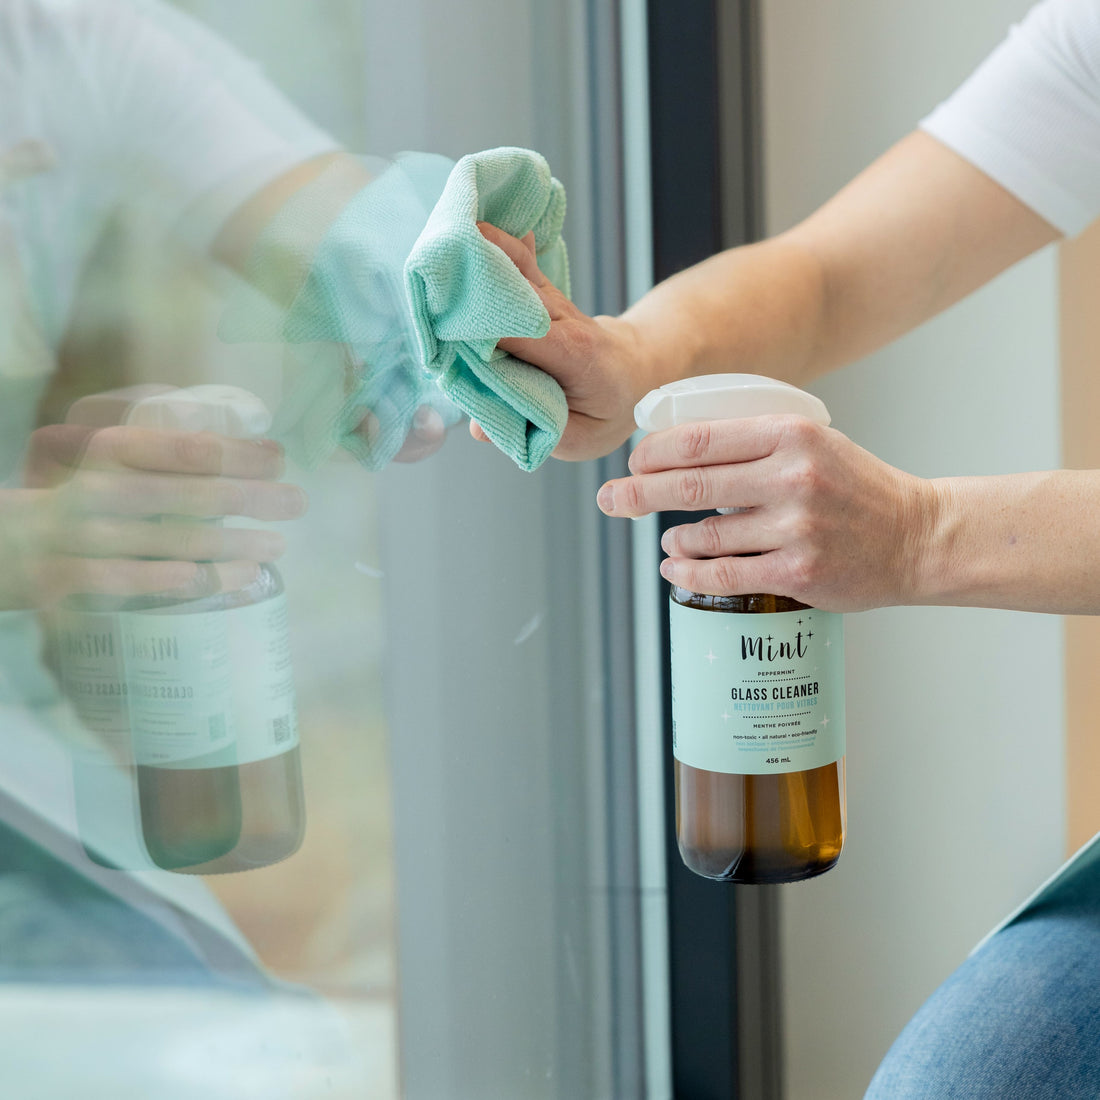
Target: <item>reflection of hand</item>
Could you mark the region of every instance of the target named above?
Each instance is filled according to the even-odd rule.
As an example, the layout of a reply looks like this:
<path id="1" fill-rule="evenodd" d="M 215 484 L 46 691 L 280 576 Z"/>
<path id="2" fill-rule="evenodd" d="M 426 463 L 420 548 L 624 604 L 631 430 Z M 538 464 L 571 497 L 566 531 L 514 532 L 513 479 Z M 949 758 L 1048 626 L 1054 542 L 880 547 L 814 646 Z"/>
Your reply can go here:
<path id="1" fill-rule="evenodd" d="M 598 493 L 599 506 L 608 515 L 634 517 L 657 511 L 745 508 L 747 512 L 714 516 L 668 530 L 661 543 L 669 555 L 660 572 L 674 584 L 696 592 L 726 595 L 762 592 L 788 596 L 824 610 L 847 611 L 921 601 L 922 547 L 934 525 L 937 498 L 931 483 L 888 466 L 838 432 L 791 415 L 687 424 L 648 436 L 630 456 L 632 476 L 607 482 Z"/>
<path id="2" fill-rule="evenodd" d="M 75 592 L 127 595 L 182 590 L 180 594 L 240 587 L 257 577 L 257 563 L 273 560 L 283 551 L 283 537 L 270 531 L 223 527 L 202 521 L 234 514 L 267 521 L 296 518 L 306 510 L 306 496 L 299 487 L 275 482 L 282 470 L 282 451 L 274 441 L 233 439 L 208 432 L 163 431 L 124 426 L 93 429 L 78 425 L 57 425 L 37 430 L 32 437 L 27 466 L 28 491 L 18 493 L 23 533 L 21 561 L 16 563 L 35 603 L 49 603 Z"/>
<path id="3" fill-rule="evenodd" d="M 548 372 L 563 387 L 570 412 L 562 440 L 553 453 L 558 459 L 579 460 L 602 456 L 623 443 L 634 430 L 633 406 L 650 387 L 651 372 L 643 362 L 642 349 L 633 327 L 623 319 L 604 316 L 592 318 L 582 312 L 540 272 L 535 259 L 533 233 L 521 242 L 488 223 L 479 223 L 484 236 L 509 256 L 539 295 L 551 318 L 549 334 L 540 339 L 510 338 L 499 341 L 500 348 Z M 475 423 L 470 426 L 475 439 L 488 439 Z"/>
<path id="4" fill-rule="evenodd" d="M 417 462 L 430 456 L 441 448 L 446 439 L 447 425 L 439 412 L 429 405 L 421 405 L 414 414 L 407 435 L 400 449 L 393 457 L 393 461 L 408 463 Z M 383 434 L 382 427 L 375 413 L 368 413 L 356 430 L 356 434 L 362 437 L 373 451 Z"/>

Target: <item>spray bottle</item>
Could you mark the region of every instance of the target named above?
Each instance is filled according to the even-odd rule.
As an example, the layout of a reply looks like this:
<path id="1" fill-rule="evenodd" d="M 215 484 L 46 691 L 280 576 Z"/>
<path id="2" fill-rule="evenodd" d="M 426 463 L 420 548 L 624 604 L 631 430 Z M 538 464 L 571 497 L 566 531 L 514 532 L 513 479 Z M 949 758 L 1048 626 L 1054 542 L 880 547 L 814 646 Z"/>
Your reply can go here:
<path id="1" fill-rule="evenodd" d="M 59 650 L 63 682 L 83 719 L 101 735 L 109 732 L 116 763 L 135 773 L 141 840 L 150 861 L 161 869 L 202 874 L 244 870 L 269 865 L 294 853 L 304 836 L 304 802 L 284 591 L 281 577 L 271 565 L 262 564 L 256 579 L 245 588 L 184 600 L 172 595 L 142 596 L 104 606 L 104 598 L 80 597 L 61 614 L 57 627 L 64 641 Z M 236 438 L 259 438 L 270 426 L 270 413 L 256 396 L 232 386 L 206 385 L 155 393 L 129 404 L 126 424 L 159 430 L 210 431 Z M 109 713 L 81 704 L 91 683 L 120 685 Z M 82 659 L 73 662 L 74 641 L 94 633 L 99 640 L 90 652 L 86 644 L 75 647 Z M 120 748 L 118 732 L 124 724 L 129 742 Z M 84 798 L 90 808 L 103 800 Z"/>
<path id="2" fill-rule="evenodd" d="M 707 878 L 738 883 L 784 883 L 812 877 L 831 868 L 838 861 L 845 837 L 845 718 L 842 617 L 782 596 L 766 594 L 724 596 L 695 593 L 673 585 L 670 596 L 674 772 L 678 845 L 686 867 Z M 636 424 L 648 432 L 687 423 L 775 414 L 797 414 L 827 426 L 831 418 L 821 400 L 789 384 L 759 376 L 730 373 L 686 379 L 649 392 L 635 408 Z"/>

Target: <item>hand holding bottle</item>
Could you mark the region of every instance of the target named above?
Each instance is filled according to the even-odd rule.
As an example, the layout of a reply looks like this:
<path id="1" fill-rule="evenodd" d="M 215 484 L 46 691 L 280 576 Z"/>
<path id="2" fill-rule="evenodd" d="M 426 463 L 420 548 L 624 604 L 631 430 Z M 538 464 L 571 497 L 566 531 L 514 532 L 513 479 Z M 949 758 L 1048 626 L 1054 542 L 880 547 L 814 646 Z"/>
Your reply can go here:
<path id="1" fill-rule="evenodd" d="M 276 481 L 283 469 L 282 450 L 274 441 L 237 439 L 206 431 L 197 432 L 118 425 L 103 427 L 67 424 L 40 429 L 32 436 L 27 467 L 28 490 L 9 493 L 9 504 L 19 511 L 23 534 L 16 571 L 25 578 L 27 603 L 47 605 L 78 591 L 122 596 L 179 590 L 184 595 L 239 588 L 257 577 L 258 563 L 272 561 L 283 552 L 283 537 L 272 531 L 224 527 L 203 521 L 233 515 L 273 521 L 297 518 L 307 509 L 302 489 Z"/>
<path id="2" fill-rule="evenodd" d="M 635 517 L 658 511 L 739 508 L 747 511 L 710 517 L 667 530 L 661 543 L 668 556 L 660 570 L 671 583 L 693 591 L 721 595 L 768 592 L 793 598 L 823 610 L 852 611 L 887 605 L 922 602 L 927 541 L 934 528 L 938 502 L 936 484 L 892 468 L 838 432 L 802 417 L 784 415 L 685 424 L 648 435 L 630 457 L 631 476 L 606 482 L 598 494 L 598 505 L 609 516 Z"/>

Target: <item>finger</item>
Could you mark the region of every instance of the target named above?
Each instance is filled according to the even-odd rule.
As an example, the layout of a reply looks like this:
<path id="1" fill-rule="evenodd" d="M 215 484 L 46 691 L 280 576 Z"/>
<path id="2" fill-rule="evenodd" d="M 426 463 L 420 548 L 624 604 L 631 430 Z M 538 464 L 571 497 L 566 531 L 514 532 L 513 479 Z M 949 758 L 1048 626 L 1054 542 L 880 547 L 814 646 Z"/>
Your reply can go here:
<path id="1" fill-rule="evenodd" d="M 152 473 L 87 471 L 75 478 L 65 490 L 67 507 L 76 513 L 106 515 L 177 515 L 212 518 L 229 515 L 241 515 L 263 520 L 284 520 L 296 518 L 304 513 L 308 502 L 304 491 L 296 486 L 279 482 Z"/>
<path id="2" fill-rule="evenodd" d="M 752 508 L 762 503 L 759 482 L 759 464 L 745 464 L 738 466 L 692 467 L 612 480 L 603 485 L 597 495 L 597 505 L 607 516 L 636 517 L 659 511 L 690 511 L 721 508 Z"/>
<path id="3" fill-rule="evenodd" d="M 762 553 L 777 548 L 777 538 L 763 528 L 758 513 L 749 512 L 740 514 L 709 516 L 695 523 L 682 525 L 667 529 L 661 537 L 661 547 L 670 557 L 707 559 L 720 557 Z"/>
<path id="4" fill-rule="evenodd" d="M 271 439 L 243 440 L 224 436 L 211 432 L 165 431 L 125 426 L 113 426 L 95 431 L 88 436 L 80 462 L 84 467 L 99 468 L 117 466 L 158 472 L 270 480 L 276 480 L 283 472 L 283 452 L 278 443 Z"/>
<path id="5" fill-rule="evenodd" d="M 688 423 L 648 435 L 631 454 L 628 465 L 632 473 L 640 474 L 686 467 L 746 462 L 769 456 L 788 438 L 812 435 L 819 428 L 806 418 L 775 415 L 724 420 L 716 420 Z"/>
<path id="6" fill-rule="evenodd" d="M 533 231 L 522 240 L 517 239 L 495 226 L 487 222 L 478 222 L 478 227 L 485 239 L 502 250 L 535 288 L 550 284 L 538 267 L 535 252 Z"/>
<path id="7" fill-rule="evenodd" d="M 768 592 L 784 596 L 777 581 L 773 560 L 777 556 L 774 552 L 748 557 L 724 557 L 709 559 L 668 557 L 660 565 L 661 575 L 673 585 L 698 593 L 717 595 L 743 595 L 758 592 Z"/>
<path id="8" fill-rule="evenodd" d="M 27 488 L 44 488 L 56 486 L 71 476 L 74 467 L 78 465 L 86 450 L 87 444 L 95 430 L 78 424 L 50 424 L 37 429 L 32 433 L 28 444 L 24 475 Z"/>
<path id="9" fill-rule="evenodd" d="M 246 560 L 269 562 L 278 558 L 285 550 L 285 539 L 278 532 L 241 528 L 226 528 L 207 523 L 171 520 L 156 522 L 109 517 L 96 517 L 72 526 L 69 545 L 63 548 L 66 552 L 86 557 L 163 559 L 187 562 Z"/>
<path id="10" fill-rule="evenodd" d="M 446 426 L 440 413 L 429 406 L 421 406 L 414 415 L 410 432 L 394 459 L 399 462 L 415 462 L 427 457 L 439 450 L 446 437 Z"/>
<path id="11" fill-rule="evenodd" d="M 42 602 L 48 605 L 74 594 L 82 593 L 126 597 L 155 595 L 178 600 L 195 599 L 221 592 L 236 591 L 258 580 L 260 567 L 252 560 L 207 564 L 197 564 L 192 562 L 142 561 L 131 559 L 99 559 L 70 556 L 53 556 L 39 566 L 37 583 Z"/>
<path id="12" fill-rule="evenodd" d="M 476 421 L 471 420 L 469 424 L 470 435 L 476 440 L 480 442 L 491 442 L 489 437 Z"/>
<path id="13" fill-rule="evenodd" d="M 195 583 L 202 569 L 193 562 L 163 561 L 138 561 L 127 558 L 87 558 L 76 556 L 55 555 L 44 559 L 36 569 L 36 586 L 41 603 L 48 606 L 74 594 L 83 593 L 124 597 L 182 590 Z"/>

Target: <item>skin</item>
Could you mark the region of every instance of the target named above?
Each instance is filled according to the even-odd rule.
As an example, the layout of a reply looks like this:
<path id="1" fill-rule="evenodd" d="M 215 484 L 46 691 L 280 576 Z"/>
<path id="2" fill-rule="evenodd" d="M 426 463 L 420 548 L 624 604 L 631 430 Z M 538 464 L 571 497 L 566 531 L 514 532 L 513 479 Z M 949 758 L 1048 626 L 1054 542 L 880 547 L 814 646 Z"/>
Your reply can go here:
<path id="1" fill-rule="evenodd" d="M 0 491 L 0 609 L 47 608 L 75 592 L 125 597 L 158 593 L 185 598 L 241 588 L 256 578 L 260 563 L 273 561 L 282 554 L 286 541 L 277 532 L 223 527 L 206 521 L 234 515 L 269 521 L 293 520 L 304 513 L 308 504 L 301 488 L 277 482 L 283 472 L 282 450 L 272 440 L 242 441 L 204 432 L 153 431 L 119 424 L 129 404 L 119 390 L 116 407 L 106 423 L 53 425 L 37 430 L 30 439 L 25 489 Z M 227 219 L 211 246 L 212 259 L 245 274 L 250 254 L 262 232 L 286 203 L 324 176 L 325 201 L 334 211 L 372 179 L 356 158 L 333 152 L 298 164 L 253 194 Z M 446 429 L 438 411 L 426 406 L 418 410 L 397 461 L 414 462 L 432 455 L 445 441 Z M 290 255 L 283 266 L 286 288 L 297 287 L 301 273 Z M 368 414 L 357 429 L 367 440 L 380 429 L 376 417 Z"/>
<path id="2" fill-rule="evenodd" d="M 743 507 L 748 512 L 707 518 L 666 532 L 661 572 L 669 581 L 692 590 L 722 595 L 765 591 L 793 597 L 826 610 L 849 611 L 898 604 L 974 605 L 1059 613 L 1100 613 L 1100 579 L 1091 565 L 1100 555 L 1100 471 L 1056 471 L 992 477 L 921 479 L 889 466 L 834 430 L 786 415 L 685 425 L 648 436 L 630 456 L 630 476 L 605 483 L 596 502 L 609 516 L 636 517 L 659 511 Z M 800 386 L 889 342 L 956 302 L 1019 260 L 1059 238 L 1059 232 L 983 173 L 923 132 L 907 136 L 798 227 L 767 241 L 725 252 L 664 281 L 620 317 L 586 317 L 538 273 L 531 240 L 518 241 L 487 225 L 481 231 L 511 256 L 551 313 L 551 331 L 541 340 L 504 340 L 500 347 L 548 371 L 561 383 L 572 411 L 556 457 L 575 461 L 608 454 L 632 434 L 634 404 L 653 387 L 697 374 L 737 371 L 766 374 Z"/>
<path id="3" fill-rule="evenodd" d="M 271 521 L 295 519 L 306 511 L 307 499 L 301 488 L 276 481 L 283 469 L 282 449 L 271 440 L 237 440 L 206 432 L 159 431 L 127 426 L 96 428 L 67 424 L 41 428 L 32 435 L 26 471 L 27 488 L 0 493 L 0 511 L 16 521 L 4 524 L 0 607 L 48 607 L 74 592 L 122 596 L 169 592 L 182 598 L 242 587 L 257 577 L 258 563 L 272 561 L 282 553 L 284 542 L 280 534 L 264 530 L 224 528 L 204 521 L 233 515 Z"/>
<path id="4" fill-rule="evenodd" d="M 263 230 L 278 213 L 282 206 L 304 189 L 324 176 L 328 202 L 340 194 L 349 199 L 373 179 L 358 159 L 343 152 L 333 152 L 304 161 L 269 183 L 243 203 L 224 224 L 212 243 L 211 254 L 216 260 L 237 271 L 245 273 L 251 251 Z M 416 462 L 428 457 L 441 447 L 446 437 L 446 427 L 440 414 L 429 406 L 422 406 L 415 414 L 409 435 L 394 460 L 400 462 Z M 379 430 L 378 420 L 369 413 L 356 430 L 369 442 Z M 293 276 L 287 285 L 298 286 L 298 278 Z M 288 258 L 288 267 L 293 268 L 293 258 Z"/>

